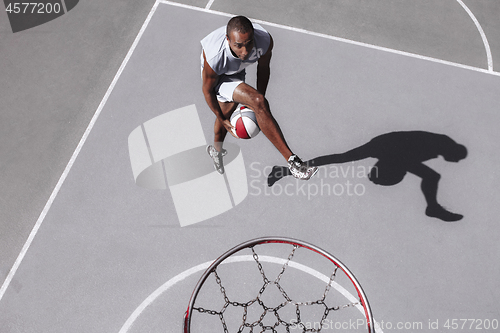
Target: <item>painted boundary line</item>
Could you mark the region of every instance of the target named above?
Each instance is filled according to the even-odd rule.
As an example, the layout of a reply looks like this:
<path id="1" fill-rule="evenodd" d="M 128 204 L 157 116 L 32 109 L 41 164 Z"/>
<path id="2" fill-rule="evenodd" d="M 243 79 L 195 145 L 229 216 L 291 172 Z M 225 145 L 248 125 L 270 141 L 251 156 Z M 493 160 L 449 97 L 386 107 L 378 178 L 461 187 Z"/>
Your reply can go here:
<path id="1" fill-rule="evenodd" d="M 154 4 L 140 30 L 121 65 L 106 92 L 91 120 L 83 135 L 70 159 L 54 189 L 49 198 L 26 241 L 19 255 L 14 263 L 5 280 L 0 288 L 0 301 L 1 301 L 15 274 L 26 254 L 55 199 L 82 148 L 88 137 L 117 82 L 143 34 L 153 15 L 157 8 L 159 2 L 157 0 Z"/>
<path id="2" fill-rule="evenodd" d="M 61 3 L 65 14 L 67 14 L 68 11 L 67 10 L 66 3 L 65 5 L 65 0 L 62 0 Z"/>
<path id="3" fill-rule="evenodd" d="M 210 10 L 211 7 L 214 1 L 215 0 L 210 0 L 207 4 L 205 8 L 206 10 Z"/>
<path id="4" fill-rule="evenodd" d="M 369 48 L 377 50 L 424 60 L 460 68 L 497 76 L 500 76 L 500 72 L 496 72 L 492 70 L 484 69 L 476 67 L 439 59 L 403 51 L 396 50 L 371 44 L 359 42 L 347 39 L 310 31 L 303 29 L 265 21 L 256 19 L 250 18 L 253 22 L 287 30 L 302 33 L 313 36 L 346 43 Z M 232 17 L 236 15 L 234 14 L 222 12 L 209 9 L 213 2 L 212 0 L 207 4 L 206 8 L 203 8 L 174 2 L 166 0 L 158 0 L 160 3 L 208 13 L 228 17 Z"/>
<path id="5" fill-rule="evenodd" d="M 476 26 L 479 32 L 483 42 L 486 52 L 487 57 L 488 69 L 491 72 L 493 72 L 493 64 L 491 50 L 488 41 L 484 32 L 479 22 L 476 18 L 474 14 L 472 12 L 465 4 L 462 0 L 457 0 L 457 1 L 463 8 L 468 14 Z"/>

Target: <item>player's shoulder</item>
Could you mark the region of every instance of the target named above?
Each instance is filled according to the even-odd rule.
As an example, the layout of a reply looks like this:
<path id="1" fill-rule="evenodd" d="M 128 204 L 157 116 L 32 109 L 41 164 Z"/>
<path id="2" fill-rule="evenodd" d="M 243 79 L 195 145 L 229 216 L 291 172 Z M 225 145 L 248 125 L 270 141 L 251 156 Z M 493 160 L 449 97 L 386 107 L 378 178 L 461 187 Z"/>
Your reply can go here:
<path id="1" fill-rule="evenodd" d="M 264 55 L 265 52 L 266 53 L 269 48 L 271 44 L 272 39 L 270 33 L 260 25 L 256 23 L 253 23 L 254 31 L 254 36 L 255 42 L 257 47 L 262 49 Z"/>
<path id="2" fill-rule="evenodd" d="M 216 63 L 218 63 L 219 58 L 223 57 L 223 53 L 225 48 L 226 32 L 226 27 L 224 26 L 213 31 L 205 37 L 200 41 L 204 52 L 205 53 L 205 57 L 210 66 L 216 66 Z M 213 69 L 216 70 L 216 68 Z"/>
<path id="3" fill-rule="evenodd" d="M 254 37 L 257 38 L 262 38 L 267 40 L 270 39 L 270 35 L 269 32 L 260 25 L 256 23 L 252 23 L 254 28 Z"/>
<path id="4" fill-rule="evenodd" d="M 218 47 L 222 46 L 226 37 L 226 28 L 227 27 L 223 26 L 213 31 L 201 40 L 201 43 L 204 48 L 211 46 L 214 47 Z"/>

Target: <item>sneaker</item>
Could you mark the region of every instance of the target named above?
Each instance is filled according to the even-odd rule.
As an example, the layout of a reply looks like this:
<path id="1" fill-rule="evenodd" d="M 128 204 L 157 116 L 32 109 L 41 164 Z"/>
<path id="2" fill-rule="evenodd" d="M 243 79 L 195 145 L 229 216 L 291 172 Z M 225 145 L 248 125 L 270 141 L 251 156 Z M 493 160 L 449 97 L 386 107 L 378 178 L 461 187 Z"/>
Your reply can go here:
<path id="1" fill-rule="evenodd" d="M 292 155 L 288 160 L 288 167 L 291 173 L 295 178 L 300 179 L 307 180 L 309 179 L 317 173 L 318 169 L 318 167 L 310 167 L 301 160 L 298 156 L 294 155 Z"/>
<path id="2" fill-rule="evenodd" d="M 223 149 L 223 150 L 224 151 L 220 152 L 212 145 L 208 145 L 207 148 L 207 152 L 212 159 L 213 161 L 215 170 L 219 173 L 222 174 L 224 173 L 224 170 L 222 157 L 226 155 L 227 151 Z"/>

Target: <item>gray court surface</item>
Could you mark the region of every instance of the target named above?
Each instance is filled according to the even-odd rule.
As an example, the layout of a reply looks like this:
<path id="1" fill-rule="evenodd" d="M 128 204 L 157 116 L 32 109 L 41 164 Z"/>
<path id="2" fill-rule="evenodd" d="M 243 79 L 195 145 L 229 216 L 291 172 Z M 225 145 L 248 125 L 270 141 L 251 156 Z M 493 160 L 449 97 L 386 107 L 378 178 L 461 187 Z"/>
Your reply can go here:
<path id="1" fill-rule="evenodd" d="M 113 81 L 98 113 L 87 133 L 81 125 L 77 132 L 85 138 L 76 158 L 70 158 L 76 143 L 61 151 L 56 163 L 64 178 L 41 218 L 37 218 L 53 188 L 42 186 L 47 197 L 12 215 L 24 221 L 23 214 L 34 218 L 18 228 L 37 231 L 32 240 L 7 231 L 14 253 L 2 260 L 2 276 L 7 276 L 0 298 L 0 326 L 4 332 L 180 332 L 181 320 L 200 271 L 194 268 L 212 260 L 234 245 L 255 237 L 275 235 L 302 239 L 333 253 L 353 271 L 367 294 L 376 320 L 386 325 L 378 331 L 448 331 L 444 325 L 458 319 L 458 331 L 475 331 L 459 319 L 472 319 L 475 327 L 486 331 L 484 323 L 500 320 L 496 282 L 499 276 L 498 215 L 498 115 L 500 80 L 493 57 L 490 69 L 483 42 L 473 21 L 458 1 L 435 2 L 452 17 L 458 28 L 446 33 L 436 17 L 425 24 L 414 16 L 405 20 L 408 26 L 419 24 L 427 28 L 420 34 L 407 34 L 400 49 L 381 39 L 371 37 L 366 25 L 385 26 L 387 18 L 404 17 L 409 7 L 413 13 L 438 15 L 430 6 L 389 4 L 372 10 L 368 1 L 357 1 L 357 15 L 373 18 L 356 27 L 343 24 L 341 16 L 331 24 L 325 13 L 327 2 L 289 7 L 279 0 L 251 8 L 242 3 L 216 0 L 208 12 L 205 2 L 182 4 L 158 1 L 147 18 L 145 9 L 135 32 L 145 23 L 129 53 L 121 46 L 124 63 L 120 70 L 114 61 Z M 262 134 L 249 141 L 228 138 L 228 142 L 239 146 L 247 181 L 247 196 L 219 215 L 183 227 L 172 188 L 152 189 L 137 185 L 129 136 L 138 128 L 151 137 L 154 120 L 176 110 L 195 107 L 206 142 L 211 142 L 214 116 L 207 107 L 200 90 L 199 40 L 238 12 L 259 20 L 275 40 L 268 97 L 272 110 L 293 150 L 304 159 L 348 151 L 384 133 L 415 130 L 444 134 L 468 148 L 467 158 L 455 164 L 440 157 L 424 163 L 441 175 L 437 200 L 450 210 L 465 215 L 462 221 L 450 223 L 425 216 L 425 202 L 418 177 L 409 174 L 395 186 L 376 186 L 366 177 L 377 159 L 322 166 L 317 176 L 306 183 L 287 177 L 268 188 L 267 176 L 272 166 L 285 164 L 277 151 Z M 491 53 L 498 57 L 498 23 L 490 19 L 498 12 L 498 4 L 486 1 L 466 2 L 489 37 Z M 180 122 L 179 142 L 167 136 L 164 149 L 184 145 L 197 126 Z M 469 52 L 441 51 L 440 39 L 459 40 Z M 145 143 L 152 155 L 151 164 L 155 163 L 153 140 Z M 255 82 L 254 68 L 248 68 L 247 82 Z M 270 15 L 280 8 L 287 8 L 289 14 Z M 338 8 L 346 8 L 348 1 L 337 1 Z M 410 38 L 432 41 L 427 46 Z M 196 201 L 192 201 L 192 210 L 201 209 Z M 13 265 L 16 274 L 6 275 Z M 92 112 L 81 116 L 90 121 Z M 63 169 L 69 159 L 72 167 Z"/>

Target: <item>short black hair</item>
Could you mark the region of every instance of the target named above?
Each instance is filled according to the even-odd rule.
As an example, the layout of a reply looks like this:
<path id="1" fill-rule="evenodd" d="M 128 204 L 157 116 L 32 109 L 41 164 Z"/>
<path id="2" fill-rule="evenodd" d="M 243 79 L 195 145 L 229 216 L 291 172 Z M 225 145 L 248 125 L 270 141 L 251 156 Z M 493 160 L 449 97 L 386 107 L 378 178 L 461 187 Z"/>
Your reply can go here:
<path id="1" fill-rule="evenodd" d="M 254 30 L 253 26 L 251 22 L 247 17 L 243 16 L 236 16 L 232 18 L 228 22 L 227 26 L 226 33 L 229 37 L 231 31 L 236 31 L 242 33 L 244 33 L 253 32 Z"/>

